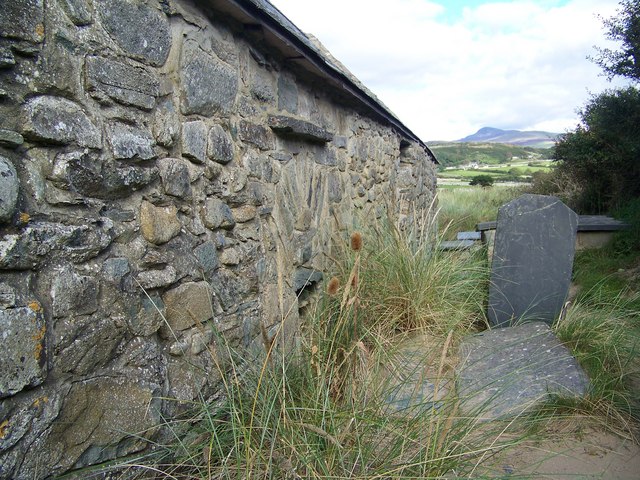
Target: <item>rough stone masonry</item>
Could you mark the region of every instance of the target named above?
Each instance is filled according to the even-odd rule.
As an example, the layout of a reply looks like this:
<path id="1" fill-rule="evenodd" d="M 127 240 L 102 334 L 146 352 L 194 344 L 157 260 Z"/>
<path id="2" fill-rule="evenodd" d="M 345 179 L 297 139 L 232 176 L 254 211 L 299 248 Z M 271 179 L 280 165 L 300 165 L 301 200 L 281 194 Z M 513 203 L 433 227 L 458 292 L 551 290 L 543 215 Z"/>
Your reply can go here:
<path id="1" fill-rule="evenodd" d="M 258 1 L 106 0 L 3 0 L 0 10 L 0 388 L 0 478 L 41 479 L 139 451 L 147 445 L 132 433 L 151 438 L 161 434 L 160 421 L 180 413 L 181 403 L 215 393 L 218 383 L 213 357 L 223 359 L 212 332 L 219 332 L 234 345 L 246 348 L 259 334 L 260 326 L 296 328 L 298 320 L 297 293 L 308 286 L 301 276 L 319 279 L 333 241 L 351 227 L 358 212 L 379 216 L 387 204 L 397 217 L 430 204 L 435 190 L 434 159 L 424 145 L 408 137 L 380 103 L 378 113 L 338 86 L 347 80 L 328 84 L 322 72 L 339 75 L 329 63 L 300 61 L 295 41 L 273 48 L 279 37 L 263 25 L 270 21 Z"/>

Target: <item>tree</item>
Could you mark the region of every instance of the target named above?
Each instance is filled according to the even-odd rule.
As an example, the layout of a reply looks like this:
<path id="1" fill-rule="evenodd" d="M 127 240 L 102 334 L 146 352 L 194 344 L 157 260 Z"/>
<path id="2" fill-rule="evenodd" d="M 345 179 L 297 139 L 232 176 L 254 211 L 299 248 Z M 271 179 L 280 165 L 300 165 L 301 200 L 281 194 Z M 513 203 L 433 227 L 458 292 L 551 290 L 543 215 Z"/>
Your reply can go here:
<path id="1" fill-rule="evenodd" d="M 484 175 L 477 175 L 473 177 L 472 178 L 469 184 L 469 185 L 474 186 L 478 185 L 484 188 L 493 186 L 494 182 L 494 180 L 492 176 L 487 174 L 482 174 Z"/>
<path id="2" fill-rule="evenodd" d="M 595 63 L 601 67 L 610 79 L 616 76 L 625 77 L 635 82 L 640 82 L 640 0 L 623 0 L 619 3 L 621 7 L 618 11 L 618 15 L 602 21 L 607 30 L 607 37 L 612 40 L 622 42 L 621 50 L 613 50 L 606 48 L 595 48 L 599 53 L 598 57 L 594 59 Z"/>
<path id="3" fill-rule="evenodd" d="M 564 197 L 573 208 L 584 213 L 598 213 L 609 210 L 640 196 L 640 90 L 633 86 L 607 91 L 592 97 L 580 113 L 581 123 L 575 130 L 562 136 L 556 145 L 554 158 L 559 161 L 556 184 L 560 186 L 558 194 Z M 631 79 L 635 83 L 640 82 L 640 0 L 622 0 L 616 17 L 603 21 L 610 38 L 621 42 L 621 50 L 598 49 L 600 56 L 594 61 L 603 68 L 609 78 L 621 76 Z"/>

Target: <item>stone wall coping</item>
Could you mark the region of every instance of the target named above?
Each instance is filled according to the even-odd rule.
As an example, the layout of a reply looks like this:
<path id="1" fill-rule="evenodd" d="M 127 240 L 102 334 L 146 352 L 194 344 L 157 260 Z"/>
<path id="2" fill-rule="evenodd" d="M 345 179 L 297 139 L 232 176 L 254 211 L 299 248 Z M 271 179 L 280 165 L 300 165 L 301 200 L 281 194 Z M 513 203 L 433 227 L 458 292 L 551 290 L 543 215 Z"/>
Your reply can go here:
<path id="1" fill-rule="evenodd" d="M 580 215 L 578 218 L 577 232 L 589 231 L 594 232 L 600 231 L 604 232 L 609 231 L 617 231 L 630 228 L 631 225 L 622 221 L 613 218 L 609 216 L 593 215 Z M 476 231 L 480 232 L 490 230 L 496 230 L 496 221 L 480 222 L 476 226 Z"/>

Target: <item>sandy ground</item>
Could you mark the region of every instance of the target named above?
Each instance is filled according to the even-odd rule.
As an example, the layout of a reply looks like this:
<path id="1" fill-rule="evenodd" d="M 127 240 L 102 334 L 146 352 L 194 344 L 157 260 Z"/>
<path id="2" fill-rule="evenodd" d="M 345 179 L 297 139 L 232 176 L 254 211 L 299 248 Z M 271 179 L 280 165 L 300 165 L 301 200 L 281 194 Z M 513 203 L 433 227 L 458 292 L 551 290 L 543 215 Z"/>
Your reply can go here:
<path id="1" fill-rule="evenodd" d="M 590 430 L 574 438 L 558 440 L 549 439 L 533 445 L 522 445 L 485 462 L 485 467 L 478 468 L 478 478 L 498 478 L 502 479 L 519 478 L 544 479 L 592 479 L 615 480 L 640 480 L 640 446 L 631 440 L 612 434 Z"/>

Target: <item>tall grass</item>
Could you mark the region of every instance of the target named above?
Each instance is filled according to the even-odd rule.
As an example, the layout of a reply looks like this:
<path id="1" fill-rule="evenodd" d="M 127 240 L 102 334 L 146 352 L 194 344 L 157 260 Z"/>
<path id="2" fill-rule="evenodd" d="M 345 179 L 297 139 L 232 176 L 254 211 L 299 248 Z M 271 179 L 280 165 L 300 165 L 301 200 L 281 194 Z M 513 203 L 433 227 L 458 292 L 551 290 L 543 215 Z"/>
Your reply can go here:
<path id="1" fill-rule="evenodd" d="M 144 472 L 155 472 L 158 478 L 235 479 L 361 479 L 468 478 L 478 474 L 479 466 L 498 451 L 533 440 L 541 419 L 586 415 L 620 423 L 638 418 L 633 389 L 637 378 L 637 341 L 638 311 L 634 304 L 638 290 L 611 291 L 593 288 L 586 289 L 555 328 L 558 335 L 569 346 L 591 376 L 592 388 L 588 400 L 544 406 L 533 419 L 524 415 L 507 422 L 480 422 L 484 412 L 463 416 L 453 387 L 456 344 L 463 335 L 486 327 L 484 316 L 488 277 L 485 251 L 445 252 L 438 248 L 439 238 L 431 211 L 401 227 L 385 217 L 341 240 L 344 247 L 334 253 L 335 270 L 303 320 L 300 341 L 293 345 L 276 341 L 265 331 L 259 352 L 235 351 L 218 334 L 216 350 L 226 350 L 227 363 L 218 366 L 223 385 L 220 399 L 196 401 L 190 416 L 167 425 L 175 437 L 156 448 L 155 464 L 146 459 Z M 417 342 L 421 358 L 415 363 L 403 348 L 407 340 Z M 463 198 L 470 208 L 475 194 L 457 194 L 455 200 Z M 494 197 L 492 210 L 504 202 Z M 414 383 L 406 390 L 398 382 Z M 440 206 L 446 210 L 446 199 L 440 198 Z"/>
<path id="2" fill-rule="evenodd" d="M 261 351 L 254 356 L 228 348 L 229 368 L 220 368 L 225 394 L 216 402 L 199 401 L 192 415 L 183 422 L 171 424 L 176 438 L 159 451 L 164 453 L 153 468 L 167 478 L 246 479 L 262 478 L 285 479 L 381 479 L 440 478 L 444 475 L 470 475 L 481 459 L 515 442 L 511 426 L 479 424 L 478 418 L 461 416 L 454 390 L 450 389 L 451 373 L 449 367 L 458 337 L 484 323 L 483 306 L 486 287 L 486 267 L 481 254 L 446 253 L 438 249 L 432 224 L 417 222 L 404 229 L 387 220 L 353 234 L 336 258 L 336 271 L 304 321 L 300 343 L 288 351 L 265 335 Z M 406 398 L 402 409 L 392 402 L 399 392 L 392 372 L 409 368 L 420 369 L 418 376 L 430 385 L 431 395 Z M 397 346 L 402 339 L 419 335 L 427 340 L 420 345 L 425 357 L 433 360 L 433 373 L 426 375 L 420 362 L 411 366 Z"/>
<path id="3" fill-rule="evenodd" d="M 439 226 L 445 233 L 445 238 L 454 239 L 457 231 L 473 231 L 478 223 L 497 219 L 498 208 L 509 201 L 519 196 L 523 191 L 521 187 L 500 187 L 496 186 L 491 188 L 473 187 L 442 189 L 438 189 L 439 215 Z"/>

